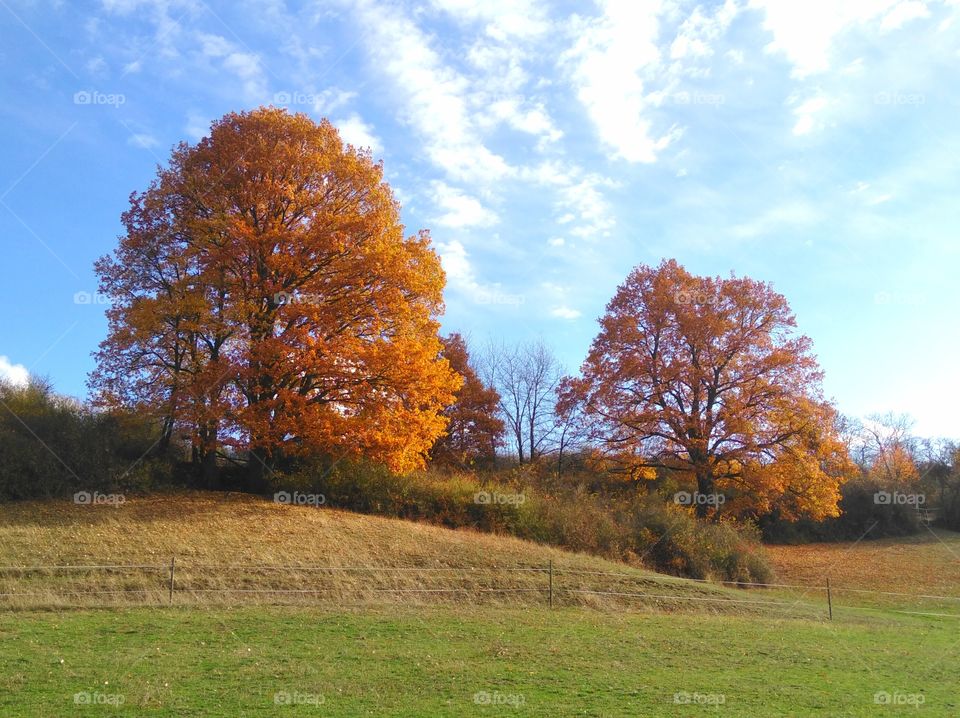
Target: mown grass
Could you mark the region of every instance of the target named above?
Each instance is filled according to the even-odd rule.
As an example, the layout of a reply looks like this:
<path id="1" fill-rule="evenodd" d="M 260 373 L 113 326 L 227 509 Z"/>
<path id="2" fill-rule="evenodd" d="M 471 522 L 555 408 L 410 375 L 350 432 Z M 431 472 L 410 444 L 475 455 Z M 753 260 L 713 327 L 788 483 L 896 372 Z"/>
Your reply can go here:
<path id="1" fill-rule="evenodd" d="M 355 611 L 266 606 L 234 609 L 166 608 L 0 614 L 0 716 L 106 715 L 166 716 L 375 715 L 434 716 L 511 715 L 550 716 L 874 716 L 906 709 L 875 704 L 875 693 L 901 694 L 923 704 L 909 712 L 948 717 L 960 712 L 960 687 L 956 670 L 960 649 L 955 622 L 908 618 L 834 624 L 737 616 L 624 614 L 577 609 L 407 608 Z M 123 695 L 123 706 L 75 706 L 75 693 Z M 276 705 L 276 693 L 321 701 L 323 705 Z M 675 704 L 675 694 L 697 696 L 721 706 Z"/>

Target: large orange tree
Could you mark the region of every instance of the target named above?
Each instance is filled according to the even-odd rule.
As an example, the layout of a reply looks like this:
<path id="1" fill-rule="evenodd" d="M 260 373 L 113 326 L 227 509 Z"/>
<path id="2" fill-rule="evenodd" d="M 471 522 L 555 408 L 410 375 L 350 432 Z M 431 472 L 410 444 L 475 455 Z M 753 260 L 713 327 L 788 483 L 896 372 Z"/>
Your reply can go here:
<path id="1" fill-rule="evenodd" d="M 561 391 L 560 410 L 581 409 L 586 415 L 594 442 L 616 460 L 624 462 L 634 475 L 653 476 L 653 470 L 668 469 L 689 475 L 700 495 L 708 496 L 728 489 L 739 497 L 742 511 L 758 513 L 777 507 L 786 516 L 810 515 L 817 518 L 838 515 L 839 485 L 853 468 L 835 428 L 836 411 L 822 398 L 821 375 L 808 338 L 796 333 L 796 322 L 785 298 L 763 283 L 747 278 L 698 277 L 670 259 L 657 267 L 641 266 L 633 270 L 609 304 L 579 377 L 566 381 Z M 698 514 L 707 515 L 716 502 L 697 502 Z"/>
<path id="2" fill-rule="evenodd" d="M 401 470 L 420 465 L 448 421 L 442 413 L 462 381 L 442 356 L 438 333 L 444 275 L 426 232 L 405 236 L 396 199 L 369 153 L 344 144 L 332 124 L 271 107 L 227 115 L 196 145 L 181 144 L 145 192 L 132 194 L 118 250 L 96 263 L 102 291 L 111 297 L 108 337 L 101 345 L 91 383 L 101 404 L 133 406 L 158 416 L 167 436 L 178 430 L 190 435 L 195 452 L 214 470 L 218 448 L 228 445 L 246 453 L 252 478 L 261 478 L 283 456 L 319 453 L 368 456 Z"/>

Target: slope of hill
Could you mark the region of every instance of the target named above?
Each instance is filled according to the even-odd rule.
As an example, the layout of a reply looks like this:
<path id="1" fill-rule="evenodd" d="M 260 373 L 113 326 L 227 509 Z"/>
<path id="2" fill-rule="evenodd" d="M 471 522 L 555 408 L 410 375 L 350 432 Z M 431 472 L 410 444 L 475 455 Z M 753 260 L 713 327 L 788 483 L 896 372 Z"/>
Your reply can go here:
<path id="1" fill-rule="evenodd" d="M 754 594 L 710 584 L 684 581 L 587 555 L 576 554 L 514 538 L 327 509 L 286 505 L 243 494 L 192 492 L 130 498 L 119 505 L 79 505 L 66 501 L 37 501 L 0 505 L 0 605 L 25 607 L 42 605 L 191 602 L 315 602 L 342 605 L 354 602 L 502 602 L 538 605 L 549 603 L 552 565 L 553 594 L 557 603 L 670 607 L 694 606 L 708 610 L 754 610 L 760 603 L 724 604 L 727 600 L 755 601 Z M 174 596 L 169 593 L 170 561 L 175 558 Z M 64 566 L 91 568 L 22 570 L 17 567 Z M 651 599 L 627 595 L 635 593 L 651 594 Z M 599 597 L 597 590 L 621 595 Z"/>

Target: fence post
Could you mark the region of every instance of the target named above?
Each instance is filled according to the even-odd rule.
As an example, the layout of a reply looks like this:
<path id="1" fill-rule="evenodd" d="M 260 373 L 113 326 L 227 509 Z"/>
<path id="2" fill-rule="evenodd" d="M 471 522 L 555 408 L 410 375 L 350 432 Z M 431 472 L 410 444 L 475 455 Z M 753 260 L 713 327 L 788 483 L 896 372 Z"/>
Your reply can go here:
<path id="1" fill-rule="evenodd" d="M 832 595 L 830 579 L 831 578 L 827 577 L 826 582 L 828 605 L 829 618 L 832 622 L 833 619 L 832 602 Z"/>
<path id="2" fill-rule="evenodd" d="M 172 604 L 173 600 L 174 585 L 175 573 L 175 557 L 172 557 L 170 563 L 169 586 L 169 603 Z"/>
<path id="3" fill-rule="evenodd" d="M 552 559 L 549 562 L 549 607 L 553 608 L 554 603 L 553 586 L 553 564 Z"/>

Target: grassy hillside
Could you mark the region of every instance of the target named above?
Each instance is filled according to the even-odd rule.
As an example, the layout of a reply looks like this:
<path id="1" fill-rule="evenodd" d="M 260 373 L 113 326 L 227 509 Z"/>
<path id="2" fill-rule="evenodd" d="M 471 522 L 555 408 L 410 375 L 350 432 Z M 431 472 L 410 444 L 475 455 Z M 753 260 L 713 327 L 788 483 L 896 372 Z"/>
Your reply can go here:
<path id="1" fill-rule="evenodd" d="M 494 602 L 543 606 L 548 601 L 548 565 L 552 560 L 556 602 L 565 604 L 620 605 L 747 611 L 762 609 L 762 604 L 723 604 L 727 599 L 756 600 L 750 593 L 707 584 L 684 582 L 622 564 L 507 537 L 328 509 L 282 505 L 246 494 L 192 493 L 131 498 L 120 506 L 84 506 L 65 501 L 27 502 L 0 505 L 0 566 L 132 564 L 141 568 L 118 571 L 87 570 L 67 572 L 52 569 L 38 572 L 0 571 L 0 606 L 16 607 L 168 602 L 169 560 L 176 558 L 174 603 L 219 602 L 318 602 L 339 605 L 380 601 L 409 603 Z M 603 597 L 581 591 L 653 594 L 659 598 Z M 317 571 L 317 566 L 351 569 L 339 571 Z M 387 567 L 398 570 L 370 571 L 370 567 Z"/>
<path id="2" fill-rule="evenodd" d="M 121 506 L 78 506 L 65 501 L 0 504 L 0 594 L 1 607 L 0 630 L 0 716 L 100 715 L 141 716 L 377 715 L 692 716 L 708 711 L 731 716 L 875 716 L 879 710 L 904 710 L 942 717 L 960 712 L 956 618 L 904 614 L 852 594 L 827 622 L 821 595 L 773 590 L 740 590 L 659 575 L 638 568 L 512 538 L 333 510 L 285 506 L 247 495 L 192 493 L 131 499 Z M 827 570 L 837 585 L 879 587 L 909 581 L 913 569 L 926 578 L 913 586 L 947 591 L 958 576 L 940 549 L 954 549 L 958 536 L 939 534 L 928 541 L 776 548 L 784 581 L 816 583 Z M 131 571 L 25 572 L 9 567 L 56 563 L 146 565 Z M 167 606 L 166 564 L 177 557 L 175 605 Z M 554 566 L 555 608 L 547 608 L 547 563 Z M 581 593 L 592 590 L 652 594 L 646 598 Z M 417 572 L 358 570 L 371 567 L 423 569 Z M 885 695 L 908 705 L 879 706 Z M 351 568 L 336 572 L 310 570 L 318 566 Z M 118 591 L 87 596 L 76 591 Z"/>

